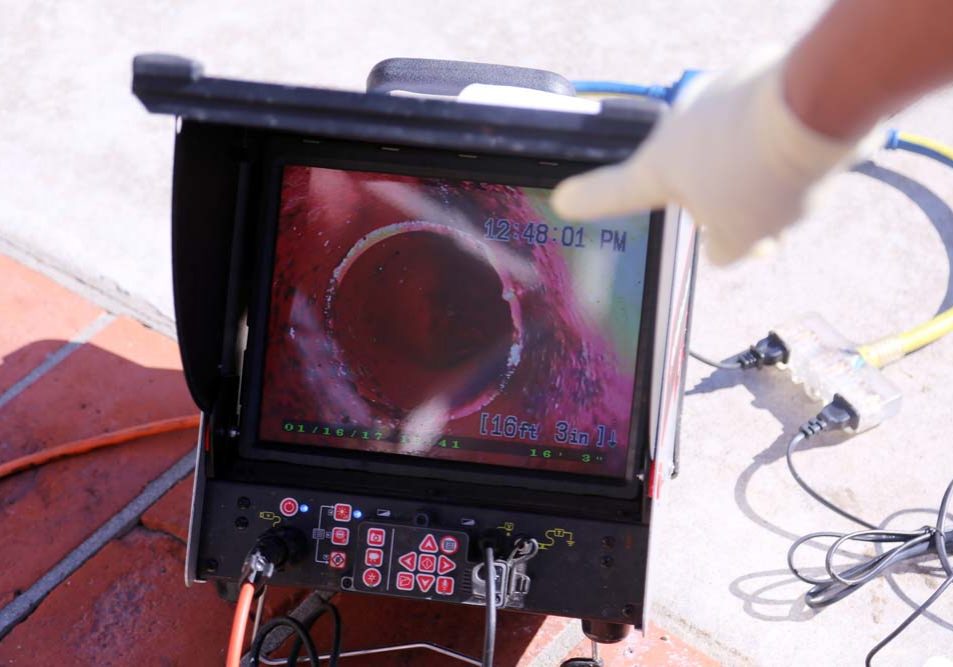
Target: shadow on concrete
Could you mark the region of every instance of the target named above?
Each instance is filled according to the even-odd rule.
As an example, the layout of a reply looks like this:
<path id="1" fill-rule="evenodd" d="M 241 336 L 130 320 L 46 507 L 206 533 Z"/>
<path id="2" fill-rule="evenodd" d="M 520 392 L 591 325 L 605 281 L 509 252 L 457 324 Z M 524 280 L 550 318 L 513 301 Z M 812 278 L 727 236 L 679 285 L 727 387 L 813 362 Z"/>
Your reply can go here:
<path id="1" fill-rule="evenodd" d="M 734 386 L 743 386 L 752 394 L 751 406 L 756 409 L 766 410 L 789 428 L 755 456 L 736 480 L 734 494 L 736 505 L 747 518 L 760 527 L 792 542 L 802 536 L 771 521 L 757 512 L 749 501 L 749 485 L 760 469 L 785 458 L 787 447 L 798 426 L 817 411 L 818 406 L 801 391 L 800 387 L 789 382 L 778 382 L 774 374 L 785 372 L 777 369 L 744 372 L 718 369 L 687 391 L 687 395 L 707 393 Z M 809 620 L 822 610 L 808 608 L 803 597 L 809 586 L 795 577 L 786 569 L 750 573 L 736 579 L 728 586 L 731 594 L 743 601 L 745 614 L 758 620 L 799 622 Z M 902 602 L 912 610 L 922 602 L 914 599 L 902 589 L 896 575 L 914 573 L 936 578 L 938 584 L 946 576 L 941 568 L 929 566 L 930 556 L 895 565 L 885 577 L 888 584 Z M 843 445 L 855 437 L 845 432 L 820 434 L 800 445 L 795 456 L 810 450 Z M 879 522 L 884 527 L 892 525 L 898 518 L 911 514 L 923 516 L 921 522 L 894 527 L 908 530 L 935 523 L 936 509 L 919 508 L 898 511 Z M 813 540 L 802 547 L 816 551 L 819 564 L 829 545 Z M 953 630 L 953 624 L 927 611 L 922 616 L 945 628 Z M 840 555 L 865 560 L 869 555 L 843 550 Z M 823 574 L 822 568 L 800 568 L 807 573 Z M 792 478 L 790 485 L 794 493 L 802 493 Z M 849 511 L 862 514 L 862 508 L 845 507 Z"/>
<path id="2" fill-rule="evenodd" d="M 753 396 L 752 404 L 754 408 L 767 410 L 789 429 L 754 457 L 737 478 L 734 493 L 737 506 L 745 516 L 760 527 L 786 539 L 797 540 L 800 536 L 770 521 L 755 510 L 749 499 L 748 490 L 752 480 L 762 467 L 785 458 L 786 449 L 798 425 L 817 412 L 817 404 L 806 397 L 800 388 L 788 382 L 777 382 L 774 373 L 782 372 L 775 369 L 743 372 L 717 369 L 685 393 L 686 395 L 705 394 L 742 384 Z M 785 569 L 752 573 L 738 578 L 730 584 L 730 592 L 743 601 L 745 611 L 748 615 L 761 620 L 803 621 L 811 618 L 818 612 L 807 607 L 803 600 L 803 593 L 807 586 Z M 953 307 L 953 209 L 941 198 L 922 184 L 900 173 L 869 161 L 855 167 L 853 171 L 866 175 L 894 188 L 910 199 L 931 222 L 943 242 L 951 270 L 946 292 L 938 309 L 939 313 Z M 941 568 L 927 566 L 923 562 L 931 559 L 926 557 L 898 565 L 884 577 L 900 599 L 913 610 L 920 604 L 902 590 L 895 575 L 912 572 L 941 579 L 946 575 Z M 822 434 L 800 445 L 798 452 L 824 447 L 839 446 L 854 436 L 841 432 L 834 434 Z M 932 524 L 937 510 L 911 509 L 897 512 L 885 518 L 880 525 L 885 527 L 901 516 L 923 513 L 926 524 Z M 794 598 L 772 597 L 767 594 L 793 584 L 799 587 Z M 923 616 L 945 628 L 953 630 L 953 625 L 927 611 Z M 803 546 L 823 552 L 828 547 L 816 542 L 809 542 Z M 781 614 L 764 613 L 760 607 L 783 609 Z M 842 552 L 849 557 L 862 558 L 861 554 Z M 749 591 L 752 582 L 759 586 Z M 860 512 L 849 506 L 847 511 Z"/>
<path id="3" fill-rule="evenodd" d="M 939 307 L 938 313 L 953 307 L 953 210 L 944 200 L 922 184 L 900 173 L 876 164 L 870 160 L 854 167 L 852 171 L 866 175 L 894 188 L 909 198 L 924 214 L 935 228 L 943 242 L 950 268 L 947 290 Z"/>
<path id="4" fill-rule="evenodd" d="M 749 501 L 748 492 L 751 481 L 761 468 L 785 458 L 788 443 L 796 432 L 795 427 L 817 412 L 817 404 L 809 399 L 797 386 L 787 382 L 778 382 L 770 375 L 784 371 L 774 369 L 743 372 L 719 369 L 714 371 L 686 393 L 690 395 L 708 393 L 729 387 L 742 385 L 752 394 L 752 407 L 768 411 L 784 424 L 793 425 L 754 457 L 737 478 L 734 493 L 736 505 L 747 518 L 760 527 L 792 542 L 801 537 L 759 514 Z M 766 621 L 807 621 L 822 610 L 808 608 L 802 596 L 809 586 L 793 576 L 789 569 L 750 573 L 736 579 L 728 586 L 731 594 L 743 601 L 745 613 L 750 617 Z M 896 574 L 915 573 L 936 578 L 939 585 L 946 573 L 938 566 L 929 566 L 930 556 L 924 557 L 895 565 L 884 577 L 898 598 L 913 610 L 920 604 L 902 589 Z M 888 527 L 900 517 L 915 514 L 923 517 L 922 522 L 896 527 L 907 530 L 935 523 L 936 509 L 918 508 L 898 511 L 883 519 L 879 526 Z M 825 447 L 840 446 L 854 437 L 844 432 L 819 435 L 801 444 L 798 453 Z M 928 611 L 922 617 L 953 631 L 953 624 Z M 829 545 L 812 540 L 802 547 L 816 550 L 820 557 Z M 844 550 L 841 555 L 860 559 L 870 556 Z M 806 573 L 823 574 L 822 568 L 801 568 Z M 856 512 L 861 510 L 848 507 L 847 511 Z M 792 479 L 791 487 L 796 490 L 796 484 Z"/>
<path id="5" fill-rule="evenodd" d="M 787 569 L 777 569 L 748 574 L 738 578 L 731 582 L 729 589 L 732 595 L 742 600 L 745 613 L 750 617 L 765 621 L 792 621 L 799 622 L 809 620 L 819 613 L 806 605 L 803 594 L 804 584 Z M 806 573 L 821 576 L 824 570 L 817 568 L 807 568 Z"/>
<path id="6" fill-rule="evenodd" d="M 904 572 L 915 572 L 926 576 L 935 578 L 937 586 L 947 577 L 946 573 L 939 564 L 932 566 L 926 565 L 922 562 L 936 561 L 936 557 L 925 556 L 915 561 L 911 561 L 908 568 L 889 571 L 885 574 L 885 578 L 892 591 L 906 604 L 913 610 L 924 600 L 915 600 L 902 588 L 895 575 Z M 880 525 L 884 527 L 891 527 L 908 530 L 921 525 L 931 526 L 935 524 L 938 512 L 938 508 L 911 508 L 895 512 L 887 516 Z M 941 618 L 927 609 L 921 616 L 953 632 L 953 622 Z M 893 526 L 896 520 L 913 516 L 918 517 L 917 521 L 904 521 L 902 526 Z M 953 512 L 947 512 L 947 520 L 953 522 Z M 882 550 L 878 547 L 878 553 Z"/>
<path id="7" fill-rule="evenodd" d="M 786 378 L 779 378 L 785 371 L 773 368 L 759 370 L 739 371 L 718 369 L 700 381 L 696 386 L 687 391 L 686 395 L 703 394 L 734 386 L 744 386 L 752 396 L 751 407 L 760 410 L 767 410 L 781 423 L 787 425 L 790 432 L 783 433 L 755 456 L 736 480 L 734 495 L 737 506 L 746 517 L 761 527 L 786 539 L 794 540 L 801 537 L 770 521 L 756 512 L 748 498 L 748 488 L 752 479 L 762 467 L 784 458 L 788 443 L 795 433 L 798 426 L 817 413 L 818 405 L 806 396 L 799 386 L 792 383 Z M 801 444 L 798 452 L 838 445 L 851 437 L 847 433 L 840 432 L 819 435 Z M 797 489 L 796 483 L 792 479 L 791 490 Z"/>

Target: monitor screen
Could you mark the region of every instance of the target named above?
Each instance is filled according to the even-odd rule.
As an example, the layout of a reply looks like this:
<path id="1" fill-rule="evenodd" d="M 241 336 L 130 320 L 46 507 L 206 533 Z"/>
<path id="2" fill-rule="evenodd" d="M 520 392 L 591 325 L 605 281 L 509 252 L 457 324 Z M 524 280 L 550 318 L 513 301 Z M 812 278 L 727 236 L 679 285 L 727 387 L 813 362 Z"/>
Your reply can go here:
<path id="1" fill-rule="evenodd" d="M 563 222 L 549 209 L 549 190 L 464 180 L 288 165 L 283 168 L 270 299 L 259 422 L 260 439 L 303 448 L 331 448 L 618 478 L 626 475 L 649 232 L 649 213 L 584 224 Z"/>

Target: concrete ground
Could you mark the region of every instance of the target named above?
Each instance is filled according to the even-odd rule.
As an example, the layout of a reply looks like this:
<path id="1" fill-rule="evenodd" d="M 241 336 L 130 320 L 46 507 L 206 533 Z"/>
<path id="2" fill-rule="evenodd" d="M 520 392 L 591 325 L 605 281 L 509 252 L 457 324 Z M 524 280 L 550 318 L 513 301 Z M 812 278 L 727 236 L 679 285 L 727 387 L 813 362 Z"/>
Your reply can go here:
<path id="1" fill-rule="evenodd" d="M 553 69 L 568 76 L 668 82 L 686 67 L 719 68 L 770 42 L 789 42 L 806 28 L 826 3 L 812 0 L 794 2 L 651 0 L 638 3 L 546 2 L 265 3 L 246 1 L 191 3 L 0 2 L 0 251 L 38 266 L 101 303 L 170 331 L 169 203 L 172 145 L 172 119 L 148 116 L 129 92 L 131 57 L 137 52 L 166 51 L 198 58 L 215 75 L 359 89 L 374 62 L 395 55 L 479 60 Z M 682 433 L 683 473 L 667 486 L 658 562 L 652 567 L 657 622 L 726 664 L 853 665 L 927 594 L 939 579 L 916 569 L 881 580 L 819 614 L 804 609 L 803 588 L 786 573 L 784 555 L 793 537 L 809 531 L 850 527 L 806 498 L 787 476 L 782 449 L 791 432 L 818 409 L 780 372 L 714 373 L 693 363 L 689 369 Z M 953 303 L 950 260 L 953 255 L 953 180 L 949 171 L 915 156 L 881 155 L 863 171 L 838 178 L 827 206 L 791 233 L 778 255 L 717 270 L 701 262 L 695 305 L 693 348 L 713 356 L 731 354 L 761 337 L 771 326 L 810 311 L 819 312 L 851 339 L 867 341 L 923 320 Z M 952 337 L 901 361 L 885 372 L 905 393 L 901 415 L 856 439 L 824 439 L 798 456 L 804 475 L 826 493 L 867 518 L 910 529 L 927 524 L 953 468 L 950 428 Z M 949 594 L 882 654 L 880 664 L 919 664 L 930 655 L 953 652 L 953 594 Z M 928 98 L 893 121 L 899 127 L 953 143 L 953 93 Z"/>

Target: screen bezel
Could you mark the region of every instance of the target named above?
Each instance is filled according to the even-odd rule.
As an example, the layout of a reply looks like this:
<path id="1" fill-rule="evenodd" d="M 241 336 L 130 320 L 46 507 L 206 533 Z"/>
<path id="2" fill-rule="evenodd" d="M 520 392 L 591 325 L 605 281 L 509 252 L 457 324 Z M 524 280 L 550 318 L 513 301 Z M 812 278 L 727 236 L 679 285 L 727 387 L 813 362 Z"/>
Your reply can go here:
<path id="1" fill-rule="evenodd" d="M 645 466 L 650 450 L 650 396 L 653 389 L 651 381 L 664 219 L 664 211 L 651 212 L 635 378 L 635 385 L 624 477 L 612 477 L 395 454 L 267 441 L 258 438 L 261 404 L 283 170 L 286 165 L 302 165 L 337 169 L 477 181 L 527 187 L 552 188 L 562 179 L 596 165 L 581 163 L 560 163 L 530 158 L 488 156 L 342 141 L 279 137 L 269 139 L 263 149 L 262 198 L 255 238 L 258 249 L 249 301 L 247 346 L 244 354 L 238 451 L 242 459 L 288 462 L 328 469 L 387 475 L 393 479 L 412 478 L 417 487 L 424 478 L 502 486 L 515 486 L 533 490 L 632 499 L 642 494 Z"/>

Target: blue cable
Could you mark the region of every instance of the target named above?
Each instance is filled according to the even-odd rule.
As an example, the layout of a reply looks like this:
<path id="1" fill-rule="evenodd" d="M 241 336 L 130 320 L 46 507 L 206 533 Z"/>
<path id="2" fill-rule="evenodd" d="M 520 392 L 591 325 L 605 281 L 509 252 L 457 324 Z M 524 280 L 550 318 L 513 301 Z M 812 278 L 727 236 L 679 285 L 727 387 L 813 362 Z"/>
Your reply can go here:
<path id="1" fill-rule="evenodd" d="M 652 85 L 644 85 L 613 81 L 591 80 L 572 81 L 577 93 L 597 93 L 631 95 L 659 100 L 669 104 L 673 103 L 684 86 L 703 70 L 685 70 L 678 81 L 668 86 L 656 84 Z"/>
<path id="2" fill-rule="evenodd" d="M 599 93 L 631 95 L 663 100 L 667 99 L 669 92 L 668 87 L 659 85 L 643 85 L 611 81 L 590 80 L 572 81 L 577 93 Z"/>
<path id="3" fill-rule="evenodd" d="M 888 133 L 888 137 L 886 142 L 883 147 L 888 150 L 901 150 L 917 154 L 931 158 L 953 169 L 953 160 L 946 156 L 926 146 L 901 139 L 899 130 L 895 129 L 891 129 Z"/>

